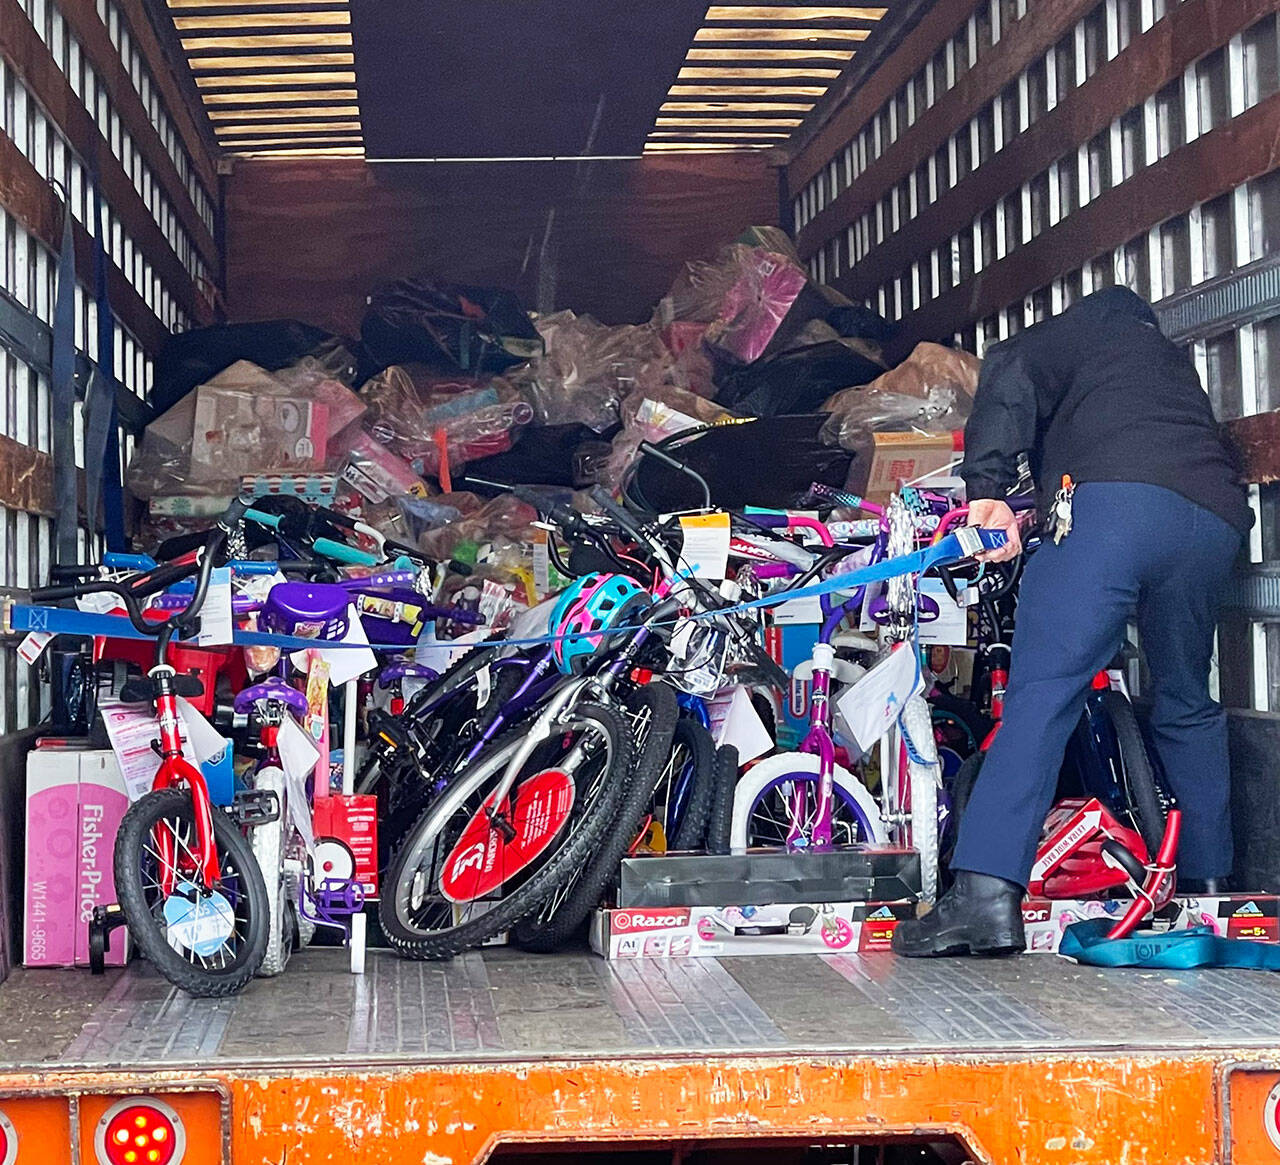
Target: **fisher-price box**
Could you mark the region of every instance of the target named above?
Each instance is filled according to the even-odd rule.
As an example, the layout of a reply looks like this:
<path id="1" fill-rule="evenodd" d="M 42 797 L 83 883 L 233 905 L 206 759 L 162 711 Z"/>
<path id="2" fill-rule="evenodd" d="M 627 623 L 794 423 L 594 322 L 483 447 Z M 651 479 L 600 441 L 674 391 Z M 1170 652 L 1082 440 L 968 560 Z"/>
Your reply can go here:
<path id="1" fill-rule="evenodd" d="M 30 966 L 81 966 L 89 964 L 88 926 L 95 907 L 116 902 L 111 861 L 114 841 L 130 799 L 112 751 L 37 747 L 28 755 L 27 772 L 24 921 L 24 962 Z M 122 966 L 128 959 L 128 936 L 121 935 L 107 954 L 107 965 Z"/>

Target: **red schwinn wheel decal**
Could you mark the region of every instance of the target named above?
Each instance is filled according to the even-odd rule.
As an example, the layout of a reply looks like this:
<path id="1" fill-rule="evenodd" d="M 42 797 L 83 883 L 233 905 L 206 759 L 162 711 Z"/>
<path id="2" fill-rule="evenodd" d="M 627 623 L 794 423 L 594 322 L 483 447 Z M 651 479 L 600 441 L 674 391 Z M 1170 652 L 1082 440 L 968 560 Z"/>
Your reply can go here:
<path id="1" fill-rule="evenodd" d="M 569 773 L 551 769 L 534 775 L 522 783 L 516 791 L 514 802 L 509 798 L 502 807 L 504 815 L 515 831 L 515 837 L 509 841 L 500 829 L 493 827 L 488 814 L 493 797 L 487 799 L 473 817 L 444 863 L 440 879 L 440 890 L 444 898 L 455 903 L 471 902 L 492 893 L 543 853 L 567 821 L 574 803 L 574 783 Z"/>

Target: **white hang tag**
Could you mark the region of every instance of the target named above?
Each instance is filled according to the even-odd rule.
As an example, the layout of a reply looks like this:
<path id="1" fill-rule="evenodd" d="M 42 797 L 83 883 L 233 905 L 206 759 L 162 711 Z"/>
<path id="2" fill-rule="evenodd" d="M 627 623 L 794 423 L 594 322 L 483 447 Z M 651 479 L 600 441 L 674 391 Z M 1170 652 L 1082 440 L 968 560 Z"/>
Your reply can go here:
<path id="1" fill-rule="evenodd" d="M 545 596 L 551 589 L 550 578 L 549 533 L 546 529 L 536 528 L 533 533 L 532 548 L 532 565 L 535 588 L 539 597 Z"/>
<path id="2" fill-rule="evenodd" d="M 310 736 L 291 716 L 287 715 L 282 720 L 277 738 L 277 748 L 281 762 L 281 766 L 287 777 L 299 777 L 304 780 L 313 770 L 319 758 L 319 750 Z"/>
<path id="3" fill-rule="evenodd" d="M 968 616 L 969 598 L 973 593 L 972 588 L 967 587 L 959 592 L 962 604 L 958 604 L 950 597 L 941 579 L 921 579 L 919 586 L 919 593 L 934 600 L 938 607 L 939 613 L 936 619 L 925 621 L 922 617 L 918 625 L 918 641 L 924 645 L 966 646 L 968 640 Z"/>
<path id="4" fill-rule="evenodd" d="M 680 518 L 683 535 L 680 566 L 690 569 L 695 577 L 719 581 L 726 577 L 731 537 L 730 516 L 726 513 L 713 513 L 702 515 L 687 515 Z"/>
<path id="5" fill-rule="evenodd" d="M 477 694 L 476 699 L 476 709 L 482 708 L 487 704 L 491 691 L 491 670 L 489 665 L 485 663 L 476 674 L 475 678 Z"/>
<path id="6" fill-rule="evenodd" d="M 212 570 L 205 599 L 200 609 L 200 628 L 195 639 L 200 646 L 223 646 L 232 644 L 234 628 L 232 610 L 231 572 L 229 567 L 220 567 Z"/>
<path id="7" fill-rule="evenodd" d="M 740 764 L 746 764 L 772 750 L 775 743 L 757 712 L 748 692 L 744 687 L 738 686 L 727 699 L 717 699 L 709 707 L 716 746 L 731 745 L 737 749 Z"/>
<path id="8" fill-rule="evenodd" d="M 348 631 L 340 642 L 354 646 L 324 648 L 323 641 L 317 641 L 317 649 L 322 658 L 330 665 L 330 682 L 333 687 L 340 687 L 378 666 L 376 657 L 368 645 L 369 641 L 362 624 L 353 606 L 348 605 Z"/>
<path id="9" fill-rule="evenodd" d="M 27 634 L 16 649 L 19 657 L 29 665 L 35 665 L 47 645 L 54 637 L 53 633 L 33 631 Z"/>
<path id="10" fill-rule="evenodd" d="M 899 646 L 843 693 L 836 702 L 845 725 L 860 749 L 867 751 L 891 729 L 911 696 L 924 690 L 922 669 L 918 668 L 914 648 L 908 643 Z"/>

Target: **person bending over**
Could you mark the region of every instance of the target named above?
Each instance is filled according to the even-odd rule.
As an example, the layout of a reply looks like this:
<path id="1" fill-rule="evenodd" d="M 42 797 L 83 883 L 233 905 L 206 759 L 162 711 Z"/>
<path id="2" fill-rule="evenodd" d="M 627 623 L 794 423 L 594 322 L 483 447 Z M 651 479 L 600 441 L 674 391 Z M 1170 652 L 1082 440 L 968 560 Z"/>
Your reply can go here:
<path id="1" fill-rule="evenodd" d="M 956 881 L 928 915 L 898 925 L 892 947 L 907 957 L 1023 950 L 1022 899 L 1069 736 L 1081 715 L 1092 677 L 1110 663 L 1135 617 L 1151 678 L 1151 725 L 1153 745 L 1184 815 L 1178 859 L 1180 887 L 1199 881 L 1211 890 L 1232 868 L 1225 713 L 1208 692 L 1218 596 L 1253 520 L 1245 492 L 1192 364 L 1159 330 L 1151 306 L 1126 288 L 1112 288 L 1088 296 L 1057 317 L 1042 322 L 988 350 L 965 435 L 964 477 L 969 501 L 969 523 L 1006 531 L 1008 544 L 986 556 L 1000 562 L 1021 553 L 1018 524 L 1004 498 L 1016 480 L 1019 454 L 1028 454 L 1042 513 L 1050 514 L 1065 477 L 1072 483 L 1069 531 L 1045 539 L 1023 572 L 1003 722 L 981 769 L 960 825 L 952 865 Z"/>

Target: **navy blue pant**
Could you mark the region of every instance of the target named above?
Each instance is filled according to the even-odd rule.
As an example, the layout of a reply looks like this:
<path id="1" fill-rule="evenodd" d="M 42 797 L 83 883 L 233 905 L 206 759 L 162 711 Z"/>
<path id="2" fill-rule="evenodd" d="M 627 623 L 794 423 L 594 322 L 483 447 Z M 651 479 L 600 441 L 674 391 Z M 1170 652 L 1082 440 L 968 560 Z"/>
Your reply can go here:
<path id="1" fill-rule="evenodd" d="M 1004 720 L 985 761 L 963 817 L 952 866 L 1026 885 L 1045 817 L 1053 799 L 1065 746 L 1082 712 L 1092 677 L 1110 663 L 1135 615 L 1151 678 L 1152 732 L 1159 759 L 1184 814 L 1177 867 L 1187 879 L 1222 877 L 1232 868 L 1226 718 L 1207 690 L 1219 594 L 1241 546 L 1241 536 L 1224 519 L 1162 487 L 1133 483 L 1085 483 L 1074 492 L 1072 532 L 1057 546 L 1049 541 L 1029 559 L 1021 584 Z"/>

